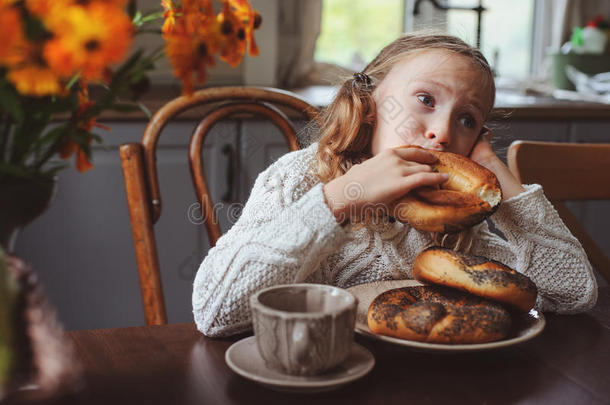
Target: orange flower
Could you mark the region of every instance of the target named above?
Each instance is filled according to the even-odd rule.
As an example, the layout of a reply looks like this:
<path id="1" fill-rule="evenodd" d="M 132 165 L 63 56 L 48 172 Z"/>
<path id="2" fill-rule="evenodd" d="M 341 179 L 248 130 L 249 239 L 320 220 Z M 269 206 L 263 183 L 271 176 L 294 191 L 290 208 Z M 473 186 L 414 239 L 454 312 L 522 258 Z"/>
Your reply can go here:
<path id="1" fill-rule="evenodd" d="M 128 0 L 25 0 L 26 8 L 32 13 L 42 18 L 49 17 L 51 14 L 56 12 L 61 13 L 67 7 L 78 5 L 85 6 L 96 2 L 103 3 L 119 8 L 123 8 Z"/>
<path id="2" fill-rule="evenodd" d="M 59 151 L 59 154 L 62 159 L 66 159 L 72 155 L 72 154 L 76 153 L 76 158 L 75 162 L 77 170 L 82 173 L 92 168 L 93 166 L 92 162 L 89 159 L 84 151 L 79 148 L 75 141 L 70 140 L 62 145 Z M 91 138 L 88 142 L 91 143 Z"/>
<path id="3" fill-rule="evenodd" d="M 29 12 L 39 17 L 42 17 L 43 19 L 48 16 L 53 12 L 61 12 L 68 6 L 73 2 L 69 0 L 26 0 L 25 5 Z"/>
<path id="4" fill-rule="evenodd" d="M 94 166 L 88 158 L 85 152 L 80 149 L 75 141 L 69 140 L 60 147 L 59 154 L 62 159 L 66 159 L 72 155 L 72 154 L 76 153 L 76 167 L 79 172 L 84 172 L 92 168 Z M 88 141 L 91 143 L 91 140 Z"/>
<path id="5" fill-rule="evenodd" d="M 22 26 L 18 9 L 4 5 L 0 5 L 0 38 L 3 38 L 0 41 L 0 65 L 11 65 L 17 62 L 19 59 L 20 50 L 24 44 L 24 39 L 22 33 Z"/>
<path id="6" fill-rule="evenodd" d="M 83 151 L 79 149 L 76 156 L 76 167 L 79 172 L 84 172 L 92 168 L 94 166 Z M 89 140 L 89 143 L 91 143 L 91 140 Z"/>
<path id="7" fill-rule="evenodd" d="M 214 66 L 213 52 L 211 54 L 209 43 L 197 37 L 179 36 L 173 36 L 167 39 L 166 46 L 166 52 L 172 66 L 174 73 L 181 81 L 183 85 L 183 93 L 189 95 L 193 93 L 194 89 L 194 84 L 193 74 L 197 75 L 197 83 L 201 85 L 207 78 L 206 66 Z"/>
<path id="8" fill-rule="evenodd" d="M 200 85 L 206 78 L 206 67 L 214 65 L 214 56 L 219 52 L 221 58 L 232 66 L 236 66 L 241 60 L 245 52 L 246 44 L 250 41 L 250 52 L 253 56 L 258 53 L 258 49 L 253 39 L 252 31 L 260 21 L 260 17 L 256 18 L 258 14 L 252 10 L 247 0 L 223 0 L 223 7 L 218 16 L 214 15 L 211 0 L 183 0 L 178 6 L 176 2 L 169 0 L 163 0 L 165 23 L 162 30 L 166 43 L 166 51 L 175 75 L 183 82 L 183 93 L 191 95 L 194 90 L 194 82 L 193 75 L 197 75 L 197 80 Z"/>
<path id="9" fill-rule="evenodd" d="M 192 94 L 194 90 L 194 83 L 193 74 L 197 75 L 197 84 L 203 83 L 207 76 L 206 67 L 214 65 L 214 55 L 218 51 L 220 34 L 210 1 L 196 2 L 191 0 L 190 2 L 184 1 L 181 8 L 174 8 L 176 18 L 172 29 L 163 34 L 166 41 L 166 53 L 173 68 L 174 74 L 182 81 L 184 94 Z"/>
<path id="10" fill-rule="evenodd" d="M 220 58 L 233 66 L 239 64 L 245 52 L 246 46 L 249 42 L 250 55 L 254 56 L 259 54 L 259 50 L 254 38 L 252 31 L 260 26 L 261 21 L 260 15 L 253 10 L 250 5 L 248 0 L 223 0 L 223 8 L 217 17 L 223 34 Z"/>
<path id="11" fill-rule="evenodd" d="M 176 15 L 176 11 L 171 0 L 162 0 L 162 4 L 164 11 L 163 16 L 165 19 L 162 29 L 162 34 L 164 35 L 168 34 L 172 32 L 175 24 Z"/>
<path id="12" fill-rule="evenodd" d="M 228 0 L 231 6 L 232 11 L 242 24 L 245 30 L 245 36 L 246 40 L 249 44 L 249 53 L 251 56 L 255 56 L 259 54 L 259 50 L 254 38 L 253 31 L 259 28 L 262 22 L 262 18 L 259 13 L 253 10 L 248 0 Z"/>
<path id="13" fill-rule="evenodd" d="M 89 99 L 86 89 L 84 92 L 79 92 L 78 97 L 79 101 L 79 105 L 72 115 L 72 121 L 75 122 L 78 127 L 90 132 L 94 126 L 109 130 L 109 128 L 96 122 L 96 118 L 86 118 L 86 113 L 95 103 Z M 84 172 L 92 168 L 94 166 L 85 153 L 74 140 L 68 140 L 59 148 L 59 156 L 63 159 L 69 158 L 72 154 L 76 153 L 76 167 L 79 172 Z M 91 144 L 93 138 L 89 138 L 87 143 Z"/>
<path id="14" fill-rule="evenodd" d="M 52 69 L 62 76 L 68 77 L 79 71 L 85 79 L 92 80 L 100 78 L 103 74 L 104 69 L 107 65 L 121 60 L 130 46 L 131 41 L 132 27 L 131 21 L 122 9 L 111 3 L 99 2 L 91 2 L 85 6 L 76 5 L 68 7 L 61 13 L 55 13 L 47 19 L 47 27 L 54 33 L 55 37 L 46 43 L 44 51 L 44 58 Z"/>
<path id="15" fill-rule="evenodd" d="M 18 92 L 24 95 L 40 97 L 59 94 L 61 90 L 59 79 L 56 74 L 46 67 L 35 64 L 27 64 L 24 66 L 11 69 L 7 75 L 8 80 L 16 86 Z"/>
<path id="16" fill-rule="evenodd" d="M 0 64 L 7 68 L 6 79 L 12 83 L 20 94 L 37 97 L 59 94 L 61 90 L 59 77 L 42 62 L 40 57 L 41 49 L 38 44 L 27 41 L 23 35 L 21 17 L 18 10 L 12 7 L 0 6 L 0 38 L 4 38 L 0 43 Z"/>
<path id="17" fill-rule="evenodd" d="M 183 0 L 178 3 L 181 3 L 183 12 L 186 14 L 192 14 L 198 12 L 204 14 L 209 15 L 213 14 L 213 8 L 211 0 Z"/>
<path id="18" fill-rule="evenodd" d="M 246 37 L 245 28 L 241 20 L 234 13 L 230 3 L 226 0 L 223 0 L 223 8 L 217 17 L 222 35 L 222 42 L 220 54 L 220 58 L 233 67 L 239 64 L 245 51 L 246 45 Z"/>

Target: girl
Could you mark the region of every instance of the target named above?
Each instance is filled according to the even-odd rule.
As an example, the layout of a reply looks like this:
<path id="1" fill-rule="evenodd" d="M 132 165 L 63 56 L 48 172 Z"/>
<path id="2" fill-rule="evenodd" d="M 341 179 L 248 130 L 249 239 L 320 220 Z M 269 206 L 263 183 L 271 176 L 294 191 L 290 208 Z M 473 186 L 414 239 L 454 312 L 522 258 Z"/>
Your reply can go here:
<path id="1" fill-rule="evenodd" d="M 443 241 L 463 250 L 500 261 L 528 276 L 536 283 L 539 293 L 536 305 L 539 310 L 571 313 L 590 309 L 596 302 L 597 288 L 591 267 L 581 246 L 564 225 L 538 185 L 521 185 L 493 152 L 489 142 L 492 134 L 483 126 L 494 104 L 495 88 L 490 67 L 481 53 L 453 36 L 411 34 L 399 38 L 386 47 L 365 69 L 343 84 L 331 105 L 321 114 L 319 139 L 308 147 L 285 155 L 259 175 L 240 218 L 209 252 L 199 269 L 194 282 L 193 311 L 198 330 L 209 336 L 229 335 L 249 329 L 251 321 L 248 299 L 251 294 L 269 285 L 304 282 L 330 284 L 346 288 L 353 285 L 380 280 L 411 278 L 411 266 L 417 254 L 432 243 L 439 243 L 439 236 L 417 230 L 392 219 L 392 207 L 396 200 L 416 187 L 438 185 L 447 179 L 446 175 L 433 172 L 430 166 L 436 159 L 424 150 L 394 149 L 400 145 L 411 144 L 465 155 L 494 172 L 500 181 L 504 200 L 491 219 L 506 238 L 491 233 L 485 221 L 454 239 Z"/>

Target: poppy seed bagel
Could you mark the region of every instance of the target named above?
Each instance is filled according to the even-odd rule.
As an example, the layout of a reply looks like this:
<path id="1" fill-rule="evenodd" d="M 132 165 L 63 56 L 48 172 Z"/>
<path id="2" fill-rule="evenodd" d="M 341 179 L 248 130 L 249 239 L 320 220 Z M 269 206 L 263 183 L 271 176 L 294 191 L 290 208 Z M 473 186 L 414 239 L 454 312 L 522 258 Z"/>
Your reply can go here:
<path id="1" fill-rule="evenodd" d="M 415 279 L 419 281 L 450 287 L 469 292 L 483 298 L 493 300 L 513 306 L 527 312 L 534 306 L 537 295 L 536 285 L 526 276 L 499 262 L 480 256 L 465 255 L 443 247 L 435 246 L 426 249 L 417 256 L 413 264 L 412 272 Z"/>
<path id="2" fill-rule="evenodd" d="M 432 343 L 463 344 L 483 343 L 504 339 L 508 334 L 511 323 L 509 312 L 500 305 L 457 290 L 441 286 L 415 286 L 389 290 L 377 296 L 370 305 L 367 314 L 367 322 L 370 330 L 375 333 L 398 338 Z"/>

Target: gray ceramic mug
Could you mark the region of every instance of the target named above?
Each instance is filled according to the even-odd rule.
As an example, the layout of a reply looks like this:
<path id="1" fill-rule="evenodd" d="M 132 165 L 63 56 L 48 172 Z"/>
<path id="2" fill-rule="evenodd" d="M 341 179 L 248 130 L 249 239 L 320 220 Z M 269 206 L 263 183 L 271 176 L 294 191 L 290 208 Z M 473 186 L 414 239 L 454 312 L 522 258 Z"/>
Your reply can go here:
<path id="1" fill-rule="evenodd" d="M 293 375 L 312 375 L 319 374 L 343 362 L 350 353 L 353 340 L 357 303 L 357 299 L 350 292 L 333 286 L 314 284 L 293 284 L 275 286 L 261 290 L 250 297 L 254 332 L 260 354 L 268 367 Z"/>

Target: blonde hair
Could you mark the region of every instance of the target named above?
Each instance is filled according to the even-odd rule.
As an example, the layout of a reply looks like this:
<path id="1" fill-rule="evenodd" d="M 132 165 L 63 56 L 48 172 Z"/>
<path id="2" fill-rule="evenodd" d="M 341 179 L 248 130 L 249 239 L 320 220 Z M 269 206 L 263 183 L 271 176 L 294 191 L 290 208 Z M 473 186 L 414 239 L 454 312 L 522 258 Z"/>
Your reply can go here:
<path id="1" fill-rule="evenodd" d="M 384 47 L 380 52 L 366 67 L 361 73 L 365 73 L 371 79 L 369 84 L 355 77 L 345 78 L 334 100 L 319 116 L 316 123 L 319 129 L 318 150 L 316 156 L 316 174 L 321 182 L 326 183 L 344 174 L 353 166 L 371 157 L 370 145 L 376 122 L 376 107 L 373 97 L 373 92 L 394 66 L 407 56 L 419 51 L 434 49 L 446 50 L 469 58 L 486 76 L 490 85 L 491 107 L 495 98 L 495 86 L 491 69 L 487 61 L 480 51 L 454 36 L 424 32 L 405 34 Z M 438 241 L 439 236 L 432 234 L 433 240 Z M 362 222 L 367 223 L 372 218 L 366 217 Z M 448 238 L 442 238 L 446 242 Z"/>

